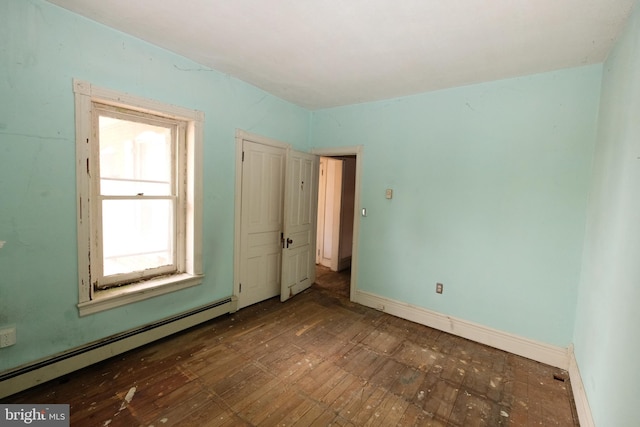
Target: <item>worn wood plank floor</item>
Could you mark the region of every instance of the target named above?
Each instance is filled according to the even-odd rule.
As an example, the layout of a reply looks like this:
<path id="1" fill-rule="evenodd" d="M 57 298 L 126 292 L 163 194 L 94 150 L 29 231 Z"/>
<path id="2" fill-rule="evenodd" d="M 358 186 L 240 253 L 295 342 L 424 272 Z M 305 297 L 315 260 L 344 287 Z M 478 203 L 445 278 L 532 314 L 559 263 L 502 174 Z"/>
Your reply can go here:
<path id="1" fill-rule="evenodd" d="M 569 383 L 554 379 L 554 374 L 567 378 L 566 372 L 351 303 L 342 295 L 316 285 L 283 305 L 275 298 L 203 324 L 184 332 L 10 397 L 4 403 L 70 403 L 72 426 L 290 426 L 395 426 L 578 426 Z"/>

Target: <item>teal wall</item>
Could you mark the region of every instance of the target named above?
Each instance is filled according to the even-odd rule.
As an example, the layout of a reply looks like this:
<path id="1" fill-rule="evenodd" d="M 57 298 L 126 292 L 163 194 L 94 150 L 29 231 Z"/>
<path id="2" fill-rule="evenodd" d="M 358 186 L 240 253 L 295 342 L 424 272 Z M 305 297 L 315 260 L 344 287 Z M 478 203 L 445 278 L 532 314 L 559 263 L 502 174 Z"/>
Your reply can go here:
<path id="1" fill-rule="evenodd" d="M 239 128 L 290 143 L 306 151 L 310 116 L 309 112 L 223 74 L 39 0 L 1 0 L 0 5 L 0 241 L 7 241 L 0 251 L 0 325 L 16 324 L 17 345 L 0 350 L 0 371 L 186 310 L 232 294 L 233 285 L 235 129 Z M 75 129 L 72 78 L 79 78 L 100 86 L 202 111 L 206 114 L 204 149 L 204 230 L 203 241 L 205 281 L 203 285 L 79 319 L 76 305 L 78 299 L 76 233 Z"/>
<path id="2" fill-rule="evenodd" d="M 637 405 L 640 394 L 640 371 L 638 367 L 638 356 L 640 352 L 640 311 L 637 306 L 640 301 L 640 2 L 638 2 L 624 32 L 604 65 L 598 134 L 593 173 L 592 191 L 589 204 L 581 283 L 578 298 L 574 340 L 576 356 L 596 426 L 634 427 L 640 425 L 640 416 Z"/>
<path id="3" fill-rule="evenodd" d="M 601 66 L 597 65 L 456 88 L 392 100 L 323 110 L 312 113 L 311 147 L 364 145 L 361 204 L 368 212 L 360 227 L 358 288 L 373 293 L 565 348 L 572 340 L 592 154 L 595 141 Z M 444 294 L 435 294 L 435 282 L 444 283 Z M 385 200 L 385 188 L 393 188 L 393 200 Z"/>

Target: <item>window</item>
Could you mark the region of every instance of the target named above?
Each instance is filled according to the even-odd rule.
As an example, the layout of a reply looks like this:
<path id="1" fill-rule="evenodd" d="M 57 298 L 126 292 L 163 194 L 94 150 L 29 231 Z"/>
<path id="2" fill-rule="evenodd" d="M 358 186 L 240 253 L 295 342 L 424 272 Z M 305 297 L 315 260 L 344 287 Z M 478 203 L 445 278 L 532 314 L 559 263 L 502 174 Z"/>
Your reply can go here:
<path id="1" fill-rule="evenodd" d="M 76 104 L 78 213 L 78 239 L 80 300 L 78 306 L 82 316 L 198 284 L 202 280 L 201 261 L 201 179 L 202 113 L 99 88 L 82 81 L 74 81 Z"/>

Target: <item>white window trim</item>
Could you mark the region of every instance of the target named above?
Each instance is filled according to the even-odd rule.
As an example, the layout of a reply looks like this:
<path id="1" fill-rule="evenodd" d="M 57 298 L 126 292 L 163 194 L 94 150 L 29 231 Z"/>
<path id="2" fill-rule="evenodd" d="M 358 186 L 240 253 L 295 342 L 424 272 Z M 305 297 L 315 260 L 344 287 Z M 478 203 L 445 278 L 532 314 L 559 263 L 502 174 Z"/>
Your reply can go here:
<path id="1" fill-rule="evenodd" d="M 74 79 L 73 84 L 75 99 L 76 121 L 76 165 L 77 197 L 79 301 L 78 306 L 80 316 L 88 315 L 200 284 L 203 278 L 202 263 L 202 156 L 204 113 L 95 86 L 87 82 Z M 187 205 L 184 268 L 182 273 L 169 276 L 164 276 L 133 284 L 96 292 L 92 284 L 90 264 L 91 244 L 91 214 L 89 210 L 91 193 L 90 164 L 91 155 L 89 142 L 92 137 L 92 106 L 94 102 L 150 113 L 187 122 L 187 150 L 186 201 Z"/>

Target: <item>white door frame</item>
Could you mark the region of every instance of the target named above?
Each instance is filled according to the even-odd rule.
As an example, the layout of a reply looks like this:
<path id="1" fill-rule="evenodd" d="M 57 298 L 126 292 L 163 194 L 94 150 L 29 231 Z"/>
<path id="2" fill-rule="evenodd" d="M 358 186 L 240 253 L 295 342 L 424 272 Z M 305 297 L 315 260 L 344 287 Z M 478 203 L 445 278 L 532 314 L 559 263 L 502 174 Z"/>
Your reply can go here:
<path id="1" fill-rule="evenodd" d="M 361 215 L 360 214 L 360 205 L 362 174 L 362 165 L 363 145 L 356 146 L 325 148 L 312 148 L 311 153 L 321 156 L 330 157 L 356 155 L 356 172 L 355 183 L 354 206 L 353 241 L 352 252 L 352 261 L 350 287 L 350 301 L 355 301 L 358 280 L 358 266 L 359 252 L 358 248 L 359 242 L 359 232 Z"/>
<path id="2" fill-rule="evenodd" d="M 261 144 L 285 149 L 288 150 L 292 147 L 290 145 L 276 140 L 248 132 L 240 129 L 236 129 L 235 140 L 236 147 L 235 174 L 235 187 L 234 238 L 233 285 L 233 299 L 237 305 L 237 301 L 240 289 L 240 268 L 241 234 L 242 179 L 243 162 L 242 161 L 243 141 L 247 140 Z"/>
<path id="3" fill-rule="evenodd" d="M 235 137 L 236 146 L 235 179 L 235 189 L 234 236 L 233 297 L 236 302 L 239 291 L 240 265 L 241 217 L 242 175 L 242 141 L 246 139 L 266 145 L 290 149 L 290 145 L 273 139 L 237 129 Z M 350 300 L 353 301 L 356 296 L 358 277 L 359 251 L 358 249 L 359 241 L 361 193 L 363 145 L 354 146 L 310 149 L 312 154 L 329 157 L 352 155 L 356 155 L 356 176 L 354 200 L 354 217 L 351 276 L 350 287 Z"/>

